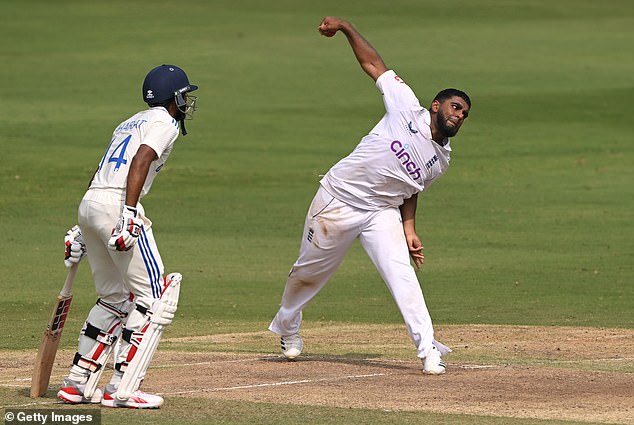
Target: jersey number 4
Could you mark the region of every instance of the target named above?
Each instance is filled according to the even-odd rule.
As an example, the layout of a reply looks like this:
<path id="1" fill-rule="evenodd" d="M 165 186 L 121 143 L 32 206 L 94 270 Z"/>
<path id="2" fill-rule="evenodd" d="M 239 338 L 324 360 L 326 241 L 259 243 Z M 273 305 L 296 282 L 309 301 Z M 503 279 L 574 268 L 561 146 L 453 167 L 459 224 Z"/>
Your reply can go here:
<path id="1" fill-rule="evenodd" d="M 122 164 L 127 164 L 127 160 L 125 158 L 125 152 L 132 135 L 128 135 L 125 139 L 120 142 L 112 151 L 108 159 L 108 163 L 116 163 L 114 170 L 116 173 Z M 100 171 L 105 160 L 109 153 L 111 148 L 115 141 L 115 138 L 113 138 L 99 166 Z"/>

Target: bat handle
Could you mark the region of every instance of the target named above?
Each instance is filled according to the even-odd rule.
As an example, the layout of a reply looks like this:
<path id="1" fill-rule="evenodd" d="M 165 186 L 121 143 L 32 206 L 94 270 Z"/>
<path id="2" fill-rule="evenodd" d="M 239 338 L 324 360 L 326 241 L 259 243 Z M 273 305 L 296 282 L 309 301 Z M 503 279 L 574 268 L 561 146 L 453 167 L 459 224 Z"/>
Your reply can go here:
<path id="1" fill-rule="evenodd" d="M 69 270 L 63 287 L 60 292 L 60 296 L 65 297 L 70 296 L 72 291 L 72 287 L 79 264 L 77 262 L 71 266 Z"/>

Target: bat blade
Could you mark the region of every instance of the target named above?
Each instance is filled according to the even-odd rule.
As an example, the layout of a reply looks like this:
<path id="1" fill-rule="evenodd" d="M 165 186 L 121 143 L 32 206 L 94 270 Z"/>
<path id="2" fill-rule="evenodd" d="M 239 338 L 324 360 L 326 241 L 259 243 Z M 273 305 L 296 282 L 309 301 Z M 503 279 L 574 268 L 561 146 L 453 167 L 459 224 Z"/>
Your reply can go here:
<path id="1" fill-rule="evenodd" d="M 30 394 L 31 397 L 41 397 L 46 394 L 50 380 L 52 369 L 67 316 L 72 302 L 73 297 L 70 292 L 76 271 L 77 265 L 75 265 L 70 269 L 63 288 L 58 297 L 50 319 L 44 332 L 35 362 L 32 378 Z"/>

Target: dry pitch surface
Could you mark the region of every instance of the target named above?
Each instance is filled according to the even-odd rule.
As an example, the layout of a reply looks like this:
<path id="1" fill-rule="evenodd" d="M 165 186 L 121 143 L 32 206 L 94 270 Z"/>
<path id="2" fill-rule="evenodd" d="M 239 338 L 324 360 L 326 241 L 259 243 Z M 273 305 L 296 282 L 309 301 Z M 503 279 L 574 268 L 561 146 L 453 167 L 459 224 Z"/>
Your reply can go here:
<path id="1" fill-rule="evenodd" d="M 323 324 L 304 326 L 305 354 L 292 363 L 277 355 L 275 336 L 267 332 L 229 334 L 182 338 L 166 338 L 144 383 L 144 390 L 164 394 L 168 404 L 171 397 L 200 397 L 212 399 L 389 410 L 471 414 L 509 417 L 589 421 L 622 424 L 634 424 L 634 330 L 620 329 L 486 326 L 482 325 L 438 326 L 436 332 L 438 339 L 452 347 L 455 352 L 446 357 L 449 372 L 442 376 L 424 376 L 402 325 L 358 325 Z M 30 368 L 35 356 L 34 352 L 3 352 L 0 362 L 0 386 L 25 393 L 30 384 Z M 57 389 L 74 353 L 68 350 L 59 352 L 50 388 Z M 32 407 L 56 403 L 50 391 L 47 398 L 37 399 Z M 4 400 L 1 407 L 19 407 Z"/>

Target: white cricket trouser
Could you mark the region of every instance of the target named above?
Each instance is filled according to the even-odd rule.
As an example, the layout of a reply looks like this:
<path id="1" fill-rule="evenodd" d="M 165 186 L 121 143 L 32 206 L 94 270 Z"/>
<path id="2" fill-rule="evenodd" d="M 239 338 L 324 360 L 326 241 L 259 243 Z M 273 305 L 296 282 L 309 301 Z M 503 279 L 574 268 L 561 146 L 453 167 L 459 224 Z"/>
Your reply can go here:
<path id="1" fill-rule="evenodd" d="M 130 293 L 134 294 L 136 303 L 149 309 L 153 300 L 159 298 L 162 290 L 162 278 L 164 271 L 164 266 L 153 236 L 150 220 L 145 217 L 142 205 L 138 204 L 138 212 L 144 223 L 143 230 L 136 244 L 131 250 L 124 252 L 110 250 L 107 246 L 112 230 L 120 215 L 124 195 L 121 191 L 98 189 L 90 189 L 84 196 L 78 209 L 78 220 L 86 246 L 88 259 L 90 264 L 97 294 L 104 301 L 113 304 L 119 303 L 129 298 Z"/>
<path id="2" fill-rule="evenodd" d="M 100 299 L 115 308 L 124 308 L 132 293 L 136 304 L 148 309 L 161 294 L 164 267 L 151 230 L 151 221 L 144 217 L 144 210 L 141 204 L 137 204 L 138 214 L 145 224 L 136 244 L 131 250 L 124 252 L 110 250 L 107 245 L 113 229 L 120 215 L 125 193 L 119 190 L 91 189 L 86 192 L 78 208 L 78 221 L 84 240 L 97 294 Z M 123 320 L 108 309 L 96 304 L 90 312 L 85 325 L 97 325 L 103 332 L 112 332 Z M 101 352 L 103 344 L 81 332 L 79 337 L 78 354 L 97 360 L 96 352 Z M 134 308 L 123 321 L 126 328 L 134 332 L 139 331 L 145 321 L 145 315 Z M 69 378 L 81 382 L 86 382 L 91 372 L 75 364 L 71 367 Z M 115 362 L 120 363 L 126 361 L 131 344 L 122 338 Z M 120 374 L 114 373 L 112 379 L 120 379 Z"/>
<path id="3" fill-rule="evenodd" d="M 373 262 L 391 293 L 402 315 L 409 334 L 417 349 L 417 356 L 424 359 L 434 343 L 433 325 L 416 274 L 410 262 L 409 252 L 402 225 L 400 210 L 396 208 L 389 208 L 377 211 L 368 211 L 355 208 L 336 199 L 321 186 L 313 199 L 306 218 L 299 257 L 290 272 L 283 294 L 279 311 L 269 326 L 270 330 L 280 335 L 290 335 L 299 332 L 302 310 L 308 303 L 324 286 L 340 264 L 345 254 L 355 239 L 359 238 L 361 244 Z"/>

